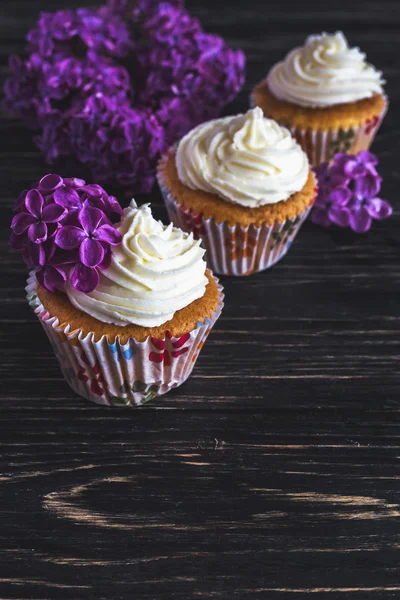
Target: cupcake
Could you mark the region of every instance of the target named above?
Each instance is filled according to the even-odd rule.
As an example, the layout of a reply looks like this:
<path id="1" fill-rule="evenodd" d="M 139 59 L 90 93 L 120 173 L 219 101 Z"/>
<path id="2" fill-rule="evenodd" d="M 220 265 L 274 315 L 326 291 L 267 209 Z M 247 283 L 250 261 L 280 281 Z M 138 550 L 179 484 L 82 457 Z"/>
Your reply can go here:
<path id="1" fill-rule="evenodd" d="M 171 221 L 176 225 L 202 238 L 208 265 L 217 273 L 227 275 L 249 275 L 270 267 L 284 256 L 309 212 L 315 199 L 316 185 L 306 154 L 291 136 L 288 130 L 272 120 L 265 118 L 261 109 L 257 107 L 246 113 L 210 121 L 193 129 L 163 156 L 158 167 L 158 179 Z"/>
<path id="2" fill-rule="evenodd" d="M 354 154 L 369 148 L 386 113 L 388 102 L 383 90 L 382 74 L 366 61 L 366 55 L 357 48 L 350 48 L 342 31 L 332 35 L 325 33 L 310 36 L 306 39 L 304 47 L 296 48 L 289 53 L 284 60 L 273 66 L 266 78 L 254 88 L 250 102 L 262 108 L 265 114 L 288 128 L 306 151 L 312 164 L 317 166 L 321 163 L 331 160 L 336 153 L 343 152 Z"/>
<path id="3" fill-rule="evenodd" d="M 86 186 L 82 180 L 65 180 L 51 176 L 58 187 L 52 190 L 41 181 L 37 187 L 24 193 L 19 201 L 13 223 L 12 247 L 23 254 L 25 261 L 32 270 L 28 280 L 27 297 L 51 342 L 66 380 L 74 391 L 85 398 L 100 404 L 112 406 L 133 406 L 140 405 L 180 385 L 189 377 L 201 349 L 222 308 L 223 300 L 222 287 L 206 267 L 200 242 L 171 224 L 167 227 L 153 218 L 149 205 L 137 207 L 134 201 L 122 212 L 119 223 L 113 226 L 108 216 L 109 198 L 100 186 Z"/>

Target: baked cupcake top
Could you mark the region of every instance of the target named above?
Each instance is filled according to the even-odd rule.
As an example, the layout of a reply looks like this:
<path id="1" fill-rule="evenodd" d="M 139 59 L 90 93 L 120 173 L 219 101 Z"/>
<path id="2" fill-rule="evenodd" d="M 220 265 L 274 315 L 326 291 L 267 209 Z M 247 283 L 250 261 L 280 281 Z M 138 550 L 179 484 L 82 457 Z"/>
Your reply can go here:
<path id="1" fill-rule="evenodd" d="M 303 188 L 309 175 L 309 166 L 306 154 L 291 136 L 288 130 L 272 120 L 265 118 L 262 110 L 257 107 L 246 113 L 214 120 L 200 125 L 184 136 L 178 145 L 176 153 L 176 166 L 180 181 L 192 190 L 199 190 L 214 194 L 229 202 L 251 208 L 272 204 L 285 200 Z"/>
<path id="2" fill-rule="evenodd" d="M 281 100 L 305 107 L 323 108 L 338 104 L 351 103 L 383 93 L 383 80 L 382 73 L 366 62 L 366 56 L 358 47 L 351 48 L 342 32 L 337 32 L 333 34 L 312 35 L 307 38 L 303 47 L 296 48 L 290 52 L 283 61 L 278 63 L 272 68 L 267 77 L 268 86 L 273 95 Z"/>
<path id="3" fill-rule="evenodd" d="M 111 249 L 111 265 L 100 274 L 100 281 L 94 290 L 89 293 L 84 293 L 73 288 L 68 280 L 65 289 L 70 301 L 74 306 L 102 322 L 118 325 L 136 324 L 145 327 L 156 327 L 172 319 L 175 313 L 203 296 L 208 282 L 206 275 L 206 264 L 203 259 L 204 251 L 200 246 L 200 241 L 194 239 L 192 235 L 170 225 L 166 226 L 153 218 L 149 204 L 145 204 L 138 208 L 132 199 L 130 206 L 123 211 L 121 221 L 116 227 L 122 238 L 121 243 Z"/>

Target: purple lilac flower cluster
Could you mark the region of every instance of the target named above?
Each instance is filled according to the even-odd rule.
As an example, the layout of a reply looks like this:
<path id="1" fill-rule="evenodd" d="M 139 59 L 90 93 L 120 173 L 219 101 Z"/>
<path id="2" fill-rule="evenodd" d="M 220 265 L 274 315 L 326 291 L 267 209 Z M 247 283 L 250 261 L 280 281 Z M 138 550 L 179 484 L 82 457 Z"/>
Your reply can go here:
<path id="1" fill-rule="evenodd" d="M 376 169 L 379 160 L 371 152 L 363 151 L 355 155 L 339 153 L 335 155 L 333 160 L 330 164 L 324 163 L 316 170 L 319 186 L 317 199 L 311 214 L 311 219 L 314 223 L 327 227 L 333 224 L 343 227 L 349 227 L 357 233 L 362 233 L 369 230 L 374 219 L 382 220 L 392 215 L 392 207 L 388 202 L 378 197 L 382 180 Z"/>
<path id="2" fill-rule="evenodd" d="M 69 271 L 71 284 L 76 290 L 87 293 L 93 291 L 99 282 L 99 271 L 107 268 L 111 261 L 111 247 L 121 243 L 121 235 L 112 225 L 111 217 L 123 214 L 122 210 L 116 198 L 108 195 L 100 185 L 88 185 L 84 180 L 76 178 L 64 178 L 54 174 L 48 174 L 29 190 L 23 190 L 14 208 L 15 215 L 11 225 L 12 232 L 10 243 L 13 250 L 21 253 L 27 266 L 35 270 L 39 283 L 50 291 L 64 287 Z"/>
<path id="3" fill-rule="evenodd" d="M 70 158 L 79 161 L 90 171 L 93 179 L 101 183 L 114 182 L 129 187 L 136 192 L 148 192 L 153 184 L 156 164 L 162 151 L 198 123 L 219 115 L 223 107 L 235 97 L 244 82 L 244 54 L 230 49 L 220 37 L 204 34 L 198 20 L 190 15 L 179 0 L 160 2 L 156 0 L 111 0 L 108 4 L 94 10 L 64 10 L 53 13 L 42 13 L 36 27 L 28 35 L 28 58 L 10 57 L 9 63 L 12 74 L 5 84 L 5 106 L 8 111 L 22 118 L 35 132 L 35 142 L 49 163 Z"/>

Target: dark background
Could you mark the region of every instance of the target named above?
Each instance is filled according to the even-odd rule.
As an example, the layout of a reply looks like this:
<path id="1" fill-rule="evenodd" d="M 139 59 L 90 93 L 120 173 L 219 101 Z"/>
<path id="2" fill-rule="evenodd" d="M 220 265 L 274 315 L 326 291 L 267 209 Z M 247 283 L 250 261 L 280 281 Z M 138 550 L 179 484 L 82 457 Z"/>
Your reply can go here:
<path id="1" fill-rule="evenodd" d="M 22 123 L 3 115 L 0 125 L 0 179 L 1 266 L 0 455 L 0 599 L 193 599 L 360 600 L 400 598 L 400 444 L 399 429 L 400 293 L 398 188 L 399 184 L 400 4 L 397 0 L 320 2 L 189 0 L 186 5 L 201 18 L 206 29 L 220 34 L 248 55 L 247 85 L 230 111 L 246 110 L 249 91 L 272 64 L 311 33 L 343 29 L 352 45 L 360 45 L 373 63 L 385 72 L 391 107 L 373 148 L 378 155 L 384 180 L 382 195 L 394 204 L 394 216 L 361 236 L 327 233 L 307 222 L 286 259 L 269 271 L 244 279 L 223 279 L 227 297 L 226 308 L 197 363 L 192 377 L 184 386 L 140 410 L 106 409 L 91 405 L 73 394 L 64 382 L 44 333 L 24 299 L 25 269 L 18 256 L 7 251 L 10 209 L 20 189 L 48 171 Z M 80 5 L 80 1 L 0 0 L 0 65 L 2 81 L 7 75 L 7 55 L 23 51 L 25 34 L 40 11 Z M 157 216 L 166 217 L 158 191 L 151 197 Z"/>

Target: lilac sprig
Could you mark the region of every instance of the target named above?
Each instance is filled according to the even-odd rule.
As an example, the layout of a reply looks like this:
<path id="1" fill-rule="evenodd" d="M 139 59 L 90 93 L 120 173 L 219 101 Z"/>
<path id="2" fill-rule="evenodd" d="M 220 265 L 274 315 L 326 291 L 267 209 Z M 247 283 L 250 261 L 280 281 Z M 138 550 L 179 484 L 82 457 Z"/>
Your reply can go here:
<path id="1" fill-rule="evenodd" d="M 195 125 L 219 115 L 224 106 L 234 98 L 244 83 L 244 54 L 228 47 L 220 37 L 204 33 L 198 20 L 185 11 L 182 0 L 163 2 L 156 0 L 112 0 L 95 10 L 63 10 L 53 13 L 42 13 L 35 28 L 28 35 L 28 57 L 24 60 L 18 57 L 10 57 L 9 63 L 11 74 L 5 85 L 5 109 L 22 118 L 35 132 L 34 141 L 50 164 L 62 160 L 64 165 L 77 160 L 91 172 L 92 177 L 101 183 L 117 182 L 135 192 L 149 192 L 154 182 L 156 166 L 162 152 Z"/>
<path id="2" fill-rule="evenodd" d="M 86 184 L 85 180 L 77 178 L 64 178 L 54 174 L 48 174 L 29 190 L 22 192 L 18 199 L 14 208 L 15 215 L 11 224 L 12 233 L 10 243 L 13 250 L 21 253 L 28 268 L 35 269 L 38 282 L 50 291 L 63 288 L 69 276 L 72 287 L 81 292 L 88 293 L 94 290 L 99 283 L 100 271 L 109 267 L 111 260 L 111 247 L 121 243 L 121 235 L 112 225 L 112 218 L 122 215 L 122 210 L 116 198 L 110 195 L 98 184 Z"/>
<path id="3" fill-rule="evenodd" d="M 340 153 L 335 155 L 331 164 L 325 163 L 316 169 L 318 181 L 318 193 L 316 201 L 311 213 L 311 220 L 315 223 L 327 228 L 333 224 L 342 227 L 349 227 L 358 234 L 369 230 L 374 219 L 381 220 L 389 217 L 392 213 L 392 208 L 390 204 L 378 196 L 382 180 L 376 169 L 379 160 L 371 152 L 363 151 L 355 155 Z"/>
<path id="4" fill-rule="evenodd" d="M 12 222 L 13 233 L 18 236 L 27 235 L 29 242 L 39 245 L 49 239 L 54 235 L 59 223 L 63 220 L 67 213 L 66 209 L 59 205 L 53 203 L 45 204 L 45 200 L 39 189 L 31 189 L 26 193 L 23 210 L 17 213 Z"/>

